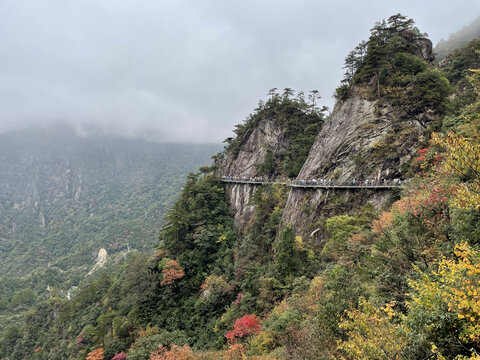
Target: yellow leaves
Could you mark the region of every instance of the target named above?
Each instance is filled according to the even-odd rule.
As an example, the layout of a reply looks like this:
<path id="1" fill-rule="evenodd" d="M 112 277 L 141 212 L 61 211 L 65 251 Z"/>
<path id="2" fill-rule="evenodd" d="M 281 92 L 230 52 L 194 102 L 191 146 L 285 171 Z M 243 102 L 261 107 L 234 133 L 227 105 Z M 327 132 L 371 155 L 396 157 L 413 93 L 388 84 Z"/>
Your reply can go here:
<path id="1" fill-rule="evenodd" d="M 431 275 L 421 273 L 421 278 L 418 280 L 411 280 L 409 283 L 415 294 L 412 298 L 413 303 L 428 310 L 432 308 L 433 302 L 439 299 L 447 306 L 449 312 L 455 313 L 460 320 L 464 321 L 464 326 L 461 334 L 460 339 L 467 342 L 480 342 L 480 298 L 479 294 L 480 268 L 480 253 L 472 248 L 466 243 L 462 243 L 455 246 L 454 253 L 457 259 L 444 259 L 440 262 L 438 272 Z"/>
<path id="2" fill-rule="evenodd" d="M 384 311 L 390 320 L 396 315 L 393 309 L 396 303 L 397 302 L 393 301 L 392 302 L 387 304 L 384 306 L 380 307 L 380 310 Z"/>
<path id="3" fill-rule="evenodd" d="M 371 303 L 364 299 L 360 300 L 360 309 L 354 310 L 346 311 L 346 317 L 340 322 L 339 327 L 347 332 L 347 340 L 338 340 L 338 348 L 346 354 L 348 359 L 400 359 L 402 350 L 408 344 L 401 327 L 391 322 L 391 320 L 395 315 L 393 308 L 396 303 L 393 302 L 378 309 Z"/>
<path id="4" fill-rule="evenodd" d="M 303 237 L 301 235 L 297 235 L 295 238 L 297 247 L 298 248 L 301 250 L 305 249 L 304 248 L 304 246 Z"/>
<path id="5" fill-rule="evenodd" d="M 450 205 L 457 208 L 466 209 L 473 209 L 480 210 L 480 145 L 478 140 L 478 136 L 474 138 L 467 138 L 453 132 L 449 131 L 445 136 L 433 132 L 432 136 L 431 143 L 445 148 L 446 153 L 444 161 L 442 162 L 443 170 L 449 174 L 454 175 L 460 178 L 469 178 L 470 180 L 461 184 L 453 189 L 454 191 Z"/>

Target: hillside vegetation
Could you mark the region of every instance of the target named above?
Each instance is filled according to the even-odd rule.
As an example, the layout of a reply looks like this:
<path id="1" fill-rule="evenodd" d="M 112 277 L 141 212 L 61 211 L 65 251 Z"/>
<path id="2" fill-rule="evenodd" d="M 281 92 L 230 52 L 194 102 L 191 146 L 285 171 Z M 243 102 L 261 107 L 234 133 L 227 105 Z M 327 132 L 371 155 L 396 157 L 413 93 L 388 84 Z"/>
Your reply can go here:
<path id="1" fill-rule="evenodd" d="M 0 343 L 0 357 L 8 359 L 143 359 L 147 360 L 194 359 L 479 359 L 480 345 L 480 70 L 467 71 L 480 57 L 475 44 L 453 53 L 449 63 L 440 70 L 421 50 L 431 44 L 410 19 L 398 14 L 376 24 L 369 38 L 346 58 L 346 78 L 336 92 L 339 106 L 353 94 L 393 108 L 398 121 L 408 120 L 418 125 L 423 132 L 410 152 L 416 156 L 404 165 L 402 175 L 412 177 L 412 182 L 380 206 L 369 201 L 359 207 L 356 201 L 345 203 L 340 196 L 326 198 L 323 210 L 330 215 L 318 223 L 318 235 L 313 241 L 296 233 L 293 224 L 281 222 L 290 189 L 280 183 L 258 186 L 249 201 L 255 212 L 242 231 L 235 229 L 230 201 L 231 191 L 214 173 L 222 159 L 238 152 L 265 112 L 286 114 L 285 126 L 296 122 L 295 131 L 283 133 L 291 145 L 304 133 L 311 141 L 307 123 L 297 123 L 312 109 L 302 109 L 287 95 L 284 100 L 274 101 L 276 95 L 235 131 L 237 138 L 231 139 L 212 167 L 190 175 L 179 198 L 168 213 L 156 249 L 149 254 L 134 254 L 114 272 L 99 271 L 92 280 L 81 284 L 70 301 L 53 295 L 30 312 L 22 325 L 7 328 Z M 281 169 L 291 169 L 279 154 L 272 154 L 270 170 L 289 175 Z M 316 113 L 311 124 L 318 132 L 323 124 L 323 115 Z M 316 211 L 306 206 L 295 208 L 299 214 Z M 316 197 L 314 192 L 305 192 L 305 197 Z M 463 81 L 469 89 L 457 85 Z"/>
<path id="2" fill-rule="evenodd" d="M 208 161 L 210 154 L 219 146 L 193 145 L 157 144 L 139 140 L 96 138 L 79 138 L 70 128 L 25 130 L 0 135 L 0 324 L 4 330 L 10 323 L 18 323 L 17 315 L 22 315 L 35 303 L 53 297 L 65 298 L 71 288 L 79 284 L 93 267 L 99 250 L 105 248 L 110 256 L 106 266 L 122 261 L 129 252 L 150 251 L 157 242 L 159 229 L 168 210 L 174 203 L 189 172 Z"/>

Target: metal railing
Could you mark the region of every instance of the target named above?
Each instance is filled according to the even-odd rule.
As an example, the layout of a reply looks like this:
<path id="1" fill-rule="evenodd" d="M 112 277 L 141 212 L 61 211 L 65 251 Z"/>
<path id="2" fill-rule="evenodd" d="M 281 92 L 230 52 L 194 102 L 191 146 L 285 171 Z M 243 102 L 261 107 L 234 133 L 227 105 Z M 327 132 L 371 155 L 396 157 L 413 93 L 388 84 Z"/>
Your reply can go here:
<path id="1" fill-rule="evenodd" d="M 232 177 L 222 177 L 220 181 L 227 183 L 249 184 L 256 185 L 278 184 L 288 186 L 294 188 L 309 188 L 332 189 L 332 188 L 339 189 L 386 189 L 399 188 L 410 182 L 410 180 L 399 180 L 399 179 L 379 181 L 372 180 L 360 181 L 353 180 L 348 183 L 337 183 L 332 180 L 319 181 L 317 180 L 311 180 L 271 179 Z"/>

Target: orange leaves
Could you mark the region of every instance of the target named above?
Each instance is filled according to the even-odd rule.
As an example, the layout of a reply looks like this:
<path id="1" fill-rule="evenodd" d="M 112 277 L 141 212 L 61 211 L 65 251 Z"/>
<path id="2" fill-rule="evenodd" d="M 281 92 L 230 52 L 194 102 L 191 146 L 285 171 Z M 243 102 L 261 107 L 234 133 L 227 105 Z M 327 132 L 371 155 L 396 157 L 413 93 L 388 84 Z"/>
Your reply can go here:
<path id="1" fill-rule="evenodd" d="M 367 234 L 361 233 L 357 234 L 353 234 L 350 238 L 350 239 L 352 242 L 366 244 L 368 241 L 368 239 L 366 235 Z"/>
<path id="2" fill-rule="evenodd" d="M 88 353 L 86 357 L 86 360 L 103 360 L 104 358 L 103 351 L 105 350 L 102 348 L 98 348 Z"/>
<path id="3" fill-rule="evenodd" d="M 372 223 L 372 229 L 375 234 L 380 234 L 384 233 L 385 230 L 389 228 L 393 225 L 393 213 L 391 212 L 382 212 L 378 220 L 374 220 Z"/>
<path id="4" fill-rule="evenodd" d="M 258 319 L 253 315 L 246 315 L 236 320 L 234 325 L 234 329 L 226 334 L 226 338 L 232 343 L 237 341 L 241 338 L 253 334 L 257 334 L 260 330 L 260 325 Z"/>
<path id="5" fill-rule="evenodd" d="M 166 262 L 164 266 L 163 265 L 162 274 L 163 278 L 161 282 L 161 285 L 168 285 L 172 284 L 177 280 L 183 277 L 184 277 L 185 274 L 178 261 L 174 260 L 169 260 L 171 261 Z"/>
<path id="6" fill-rule="evenodd" d="M 245 351 L 245 346 L 242 344 L 233 344 L 231 345 L 230 345 L 229 349 L 225 351 L 222 357 L 222 359 L 227 360 L 238 360 L 243 359 L 243 354 Z"/>

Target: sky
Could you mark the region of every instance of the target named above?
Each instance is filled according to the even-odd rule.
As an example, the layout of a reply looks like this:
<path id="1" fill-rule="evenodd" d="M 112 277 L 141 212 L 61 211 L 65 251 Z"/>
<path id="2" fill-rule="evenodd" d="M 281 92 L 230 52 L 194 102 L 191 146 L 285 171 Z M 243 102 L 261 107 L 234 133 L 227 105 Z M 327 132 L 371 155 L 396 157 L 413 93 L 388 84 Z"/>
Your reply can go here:
<path id="1" fill-rule="evenodd" d="M 341 82 L 343 61 L 347 53 L 369 36 L 369 30 L 375 22 L 399 12 L 414 19 L 422 32 L 427 32 L 434 44 L 470 23 L 480 15 L 480 0 L 396 0 L 214 0 L 0 0 L 0 132 L 33 124 L 73 123 L 80 130 L 136 137 L 167 142 L 199 142 L 218 143 L 230 135 L 235 125 L 243 121 L 272 87 L 309 91 L 316 88 L 322 97 L 320 104 L 332 107 L 334 90 Z"/>

